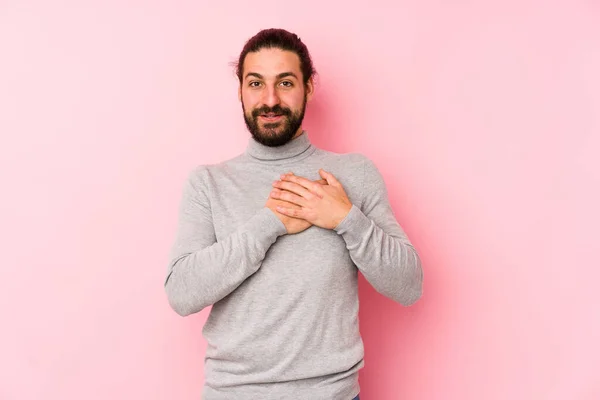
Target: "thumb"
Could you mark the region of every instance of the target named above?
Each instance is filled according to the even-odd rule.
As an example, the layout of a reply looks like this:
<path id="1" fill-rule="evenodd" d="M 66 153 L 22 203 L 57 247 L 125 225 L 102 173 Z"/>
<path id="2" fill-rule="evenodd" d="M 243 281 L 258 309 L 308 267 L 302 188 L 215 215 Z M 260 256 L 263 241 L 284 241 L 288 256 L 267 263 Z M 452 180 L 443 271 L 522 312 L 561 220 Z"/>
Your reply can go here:
<path id="1" fill-rule="evenodd" d="M 327 181 L 329 185 L 339 187 L 340 185 L 339 181 L 330 173 L 322 169 L 320 169 L 319 172 L 320 176 Z"/>

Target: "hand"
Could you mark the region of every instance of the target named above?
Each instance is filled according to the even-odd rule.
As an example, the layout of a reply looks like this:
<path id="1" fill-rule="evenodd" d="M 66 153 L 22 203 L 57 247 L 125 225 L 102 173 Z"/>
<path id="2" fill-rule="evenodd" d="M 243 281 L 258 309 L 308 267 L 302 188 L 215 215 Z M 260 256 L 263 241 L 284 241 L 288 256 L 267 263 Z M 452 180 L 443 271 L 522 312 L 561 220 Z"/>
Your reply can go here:
<path id="1" fill-rule="evenodd" d="M 269 197 L 265 205 L 267 207 L 272 210 L 275 214 L 282 222 L 285 226 L 288 234 L 294 234 L 299 233 L 309 228 L 312 224 L 306 220 L 290 217 L 278 212 L 277 207 L 291 208 L 295 208 L 300 209 L 300 206 L 292 203 L 287 202 L 283 200 L 279 200 Z M 322 185 L 327 185 L 327 181 L 325 179 L 321 179 L 313 182 Z M 290 175 L 291 173 L 285 174 Z"/>
<path id="2" fill-rule="evenodd" d="M 308 221 L 313 225 L 328 229 L 333 229 L 344 219 L 352 208 L 352 204 L 339 181 L 330 173 L 320 169 L 319 172 L 322 178 L 326 181 L 328 185 L 322 185 L 304 178 L 289 174 L 282 175 L 281 180 L 273 183 L 274 188 L 271 194 L 271 198 L 284 201 L 294 206 L 277 204 L 276 210 L 280 213 L 289 217 Z"/>

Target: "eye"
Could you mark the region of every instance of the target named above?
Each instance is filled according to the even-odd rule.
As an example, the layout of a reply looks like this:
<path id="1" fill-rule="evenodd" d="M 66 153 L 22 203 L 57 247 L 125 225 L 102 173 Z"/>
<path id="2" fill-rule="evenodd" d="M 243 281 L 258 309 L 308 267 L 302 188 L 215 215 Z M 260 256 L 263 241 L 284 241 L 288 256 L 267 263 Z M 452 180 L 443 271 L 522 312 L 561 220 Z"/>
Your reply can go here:
<path id="1" fill-rule="evenodd" d="M 293 87 L 293 83 L 290 81 L 285 81 L 281 82 L 282 86 L 283 84 L 284 86 L 290 88 L 288 87 Z"/>
<path id="2" fill-rule="evenodd" d="M 249 83 L 248 86 L 253 87 L 258 87 L 259 84 L 260 86 L 260 82 L 254 81 L 253 81 Z"/>

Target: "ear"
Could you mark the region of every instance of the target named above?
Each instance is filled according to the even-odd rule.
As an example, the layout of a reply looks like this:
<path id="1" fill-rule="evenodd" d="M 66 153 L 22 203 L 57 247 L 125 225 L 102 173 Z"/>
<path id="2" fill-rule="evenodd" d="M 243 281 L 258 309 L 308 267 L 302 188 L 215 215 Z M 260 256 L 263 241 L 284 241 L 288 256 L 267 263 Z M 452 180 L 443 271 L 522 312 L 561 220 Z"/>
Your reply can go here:
<path id="1" fill-rule="evenodd" d="M 314 84 L 313 77 L 310 77 L 305 86 L 307 101 L 307 102 L 311 100 L 314 93 Z"/>

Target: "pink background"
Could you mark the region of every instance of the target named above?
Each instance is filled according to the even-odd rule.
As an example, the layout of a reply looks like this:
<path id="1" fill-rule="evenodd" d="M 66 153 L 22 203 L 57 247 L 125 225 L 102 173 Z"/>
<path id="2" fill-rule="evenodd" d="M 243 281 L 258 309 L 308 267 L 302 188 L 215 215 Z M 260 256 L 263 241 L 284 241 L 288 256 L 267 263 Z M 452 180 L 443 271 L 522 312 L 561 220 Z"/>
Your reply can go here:
<path id="1" fill-rule="evenodd" d="M 600 314 L 598 237 L 600 193 L 600 5 L 593 1 L 397 1 L 331 5 L 321 0 L 292 3 L 205 2 L 39 1 L 0 1 L 0 124 L 2 277 L 0 281 L 0 400 L 200 399 L 204 342 L 199 334 L 208 311 L 183 319 L 170 310 L 162 288 L 183 180 L 193 166 L 222 160 L 244 150 L 248 138 L 236 92 L 237 84 L 230 66 L 246 40 L 261 28 L 282 27 L 297 32 L 309 47 L 320 75 L 315 101 L 309 107 L 306 126 L 314 142 L 334 152 L 360 151 L 372 158 L 383 172 L 399 220 L 422 255 L 425 272 L 424 296 L 414 307 L 404 308 L 379 295 L 361 279 L 361 326 L 366 348 L 366 367 L 361 374 L 363 400 L 600 399 Z"/>

